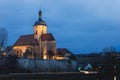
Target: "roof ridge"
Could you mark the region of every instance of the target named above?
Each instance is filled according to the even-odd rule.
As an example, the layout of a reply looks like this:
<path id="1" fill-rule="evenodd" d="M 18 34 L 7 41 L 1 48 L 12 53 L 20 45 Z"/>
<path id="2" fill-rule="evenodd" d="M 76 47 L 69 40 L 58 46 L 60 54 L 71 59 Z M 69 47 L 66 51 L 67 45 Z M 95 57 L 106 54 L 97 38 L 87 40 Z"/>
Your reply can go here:
<path id="1" fill-rule="evenodd" d="M 29 36 L 34 34 L 27 34 L 25 35 L 19 35 L 22 36 Z"/>
<path id="2" fill-rule="evenodd" d="M 51 34 L 53 33 L 45 33 L 41 35 Z"/>

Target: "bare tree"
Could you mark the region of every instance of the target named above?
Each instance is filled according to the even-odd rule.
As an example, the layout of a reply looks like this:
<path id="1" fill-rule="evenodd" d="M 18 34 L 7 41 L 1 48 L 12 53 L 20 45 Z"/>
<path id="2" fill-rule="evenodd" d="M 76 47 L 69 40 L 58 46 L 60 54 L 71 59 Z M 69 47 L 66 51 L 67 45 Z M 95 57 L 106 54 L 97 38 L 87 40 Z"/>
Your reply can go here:
<path id="1" fill-rule="evenodd" d="M 5 28 L 1 28 L 0 26 L 0 50 L 4 49 L 7 42 L 8 37 L 7 30 Z"/>
<path id="2" fill-rule="evenodd" d="M 109 47 L 103 48 L 103 53 L 111 53 L 112 54 L 117 52 L 115 47 L 111 46 Z"/>
<path id="3" fill-rule="evenodd" d="M 117 51 L 115 47 L 111 46 L 112 47 L 107 47 L 103 49 L 104 56 L 105 70 L 105 71 L 109 72 L 113 72 L 115 70 L 113 68 L 114 66 L 119 64 L 117 58 L 117 56 L 116 56 L 118 52 Z"/>

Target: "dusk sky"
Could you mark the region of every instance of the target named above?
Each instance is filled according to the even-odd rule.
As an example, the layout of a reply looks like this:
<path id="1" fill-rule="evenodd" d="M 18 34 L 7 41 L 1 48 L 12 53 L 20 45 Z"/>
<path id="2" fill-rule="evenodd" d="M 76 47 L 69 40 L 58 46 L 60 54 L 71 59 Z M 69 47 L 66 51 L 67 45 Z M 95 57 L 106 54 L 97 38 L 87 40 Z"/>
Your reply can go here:
<path id="1" fill-rule="evenodd" d="M 53 34 L 57 43 L 57 48 L 67 48 L 74 53 L 81 53 L 100 52 L 105 47 L 113 46 L 117 48 L 118 51 L 120 51 L 120 0 L 0 0 L 0 27 L 3 27 L 7 29 L 8 33 L 8 45 L 13 45 L 19 37 L 20 35 L 31 34 L 33 33 L 33 28 L 34 22 L 38 20 L 38 11 L 41 9 L 43 13 L 43 20 L 47 22 L 46 23 L 48 27 L 48 32 L 54 33 Z"/>

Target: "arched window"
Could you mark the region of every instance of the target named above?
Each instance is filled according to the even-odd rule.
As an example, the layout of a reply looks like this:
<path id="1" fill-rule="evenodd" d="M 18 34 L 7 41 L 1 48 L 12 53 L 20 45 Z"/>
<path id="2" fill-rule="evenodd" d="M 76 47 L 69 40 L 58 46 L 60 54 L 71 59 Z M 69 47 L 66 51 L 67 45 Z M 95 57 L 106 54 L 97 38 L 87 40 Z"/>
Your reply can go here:
<path id="1" fill-rule="evenodd" d="M 36 29 L 35 34 L 38 34 L 37 30 Z"/>

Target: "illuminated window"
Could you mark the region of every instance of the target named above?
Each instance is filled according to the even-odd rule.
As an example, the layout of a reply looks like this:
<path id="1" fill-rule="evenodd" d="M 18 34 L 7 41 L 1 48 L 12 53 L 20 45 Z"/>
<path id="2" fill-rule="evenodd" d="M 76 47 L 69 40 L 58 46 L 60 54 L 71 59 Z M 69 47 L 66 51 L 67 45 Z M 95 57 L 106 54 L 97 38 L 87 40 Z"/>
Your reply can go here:
<path id="1" fill-rule="evenodd" d="M 18 48 L 14 50 L 14 54 L 18 56 L 19 57 L 23 56 L 22 55 L 22 50 L 19 48 Z"/>

